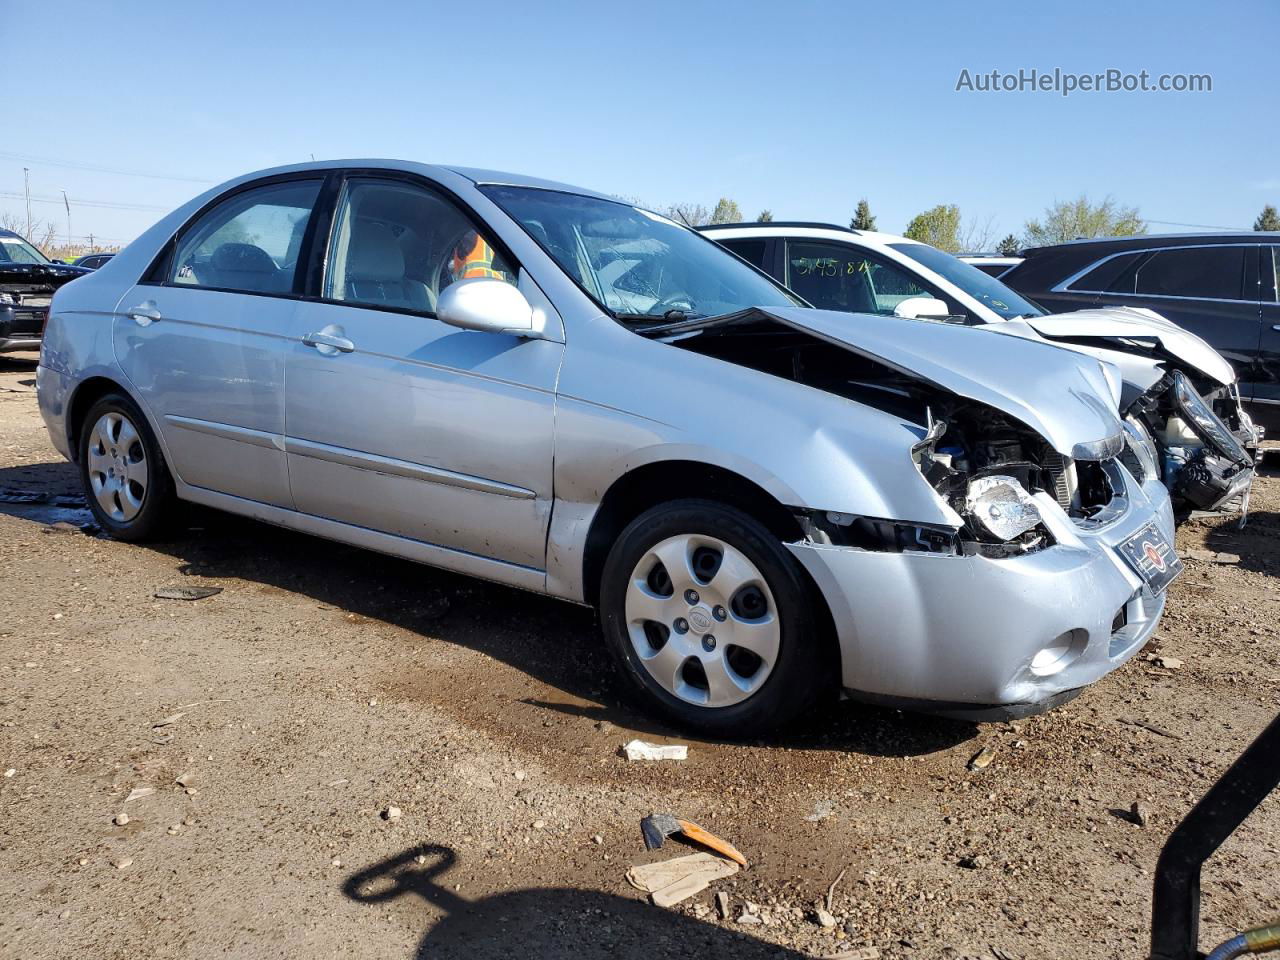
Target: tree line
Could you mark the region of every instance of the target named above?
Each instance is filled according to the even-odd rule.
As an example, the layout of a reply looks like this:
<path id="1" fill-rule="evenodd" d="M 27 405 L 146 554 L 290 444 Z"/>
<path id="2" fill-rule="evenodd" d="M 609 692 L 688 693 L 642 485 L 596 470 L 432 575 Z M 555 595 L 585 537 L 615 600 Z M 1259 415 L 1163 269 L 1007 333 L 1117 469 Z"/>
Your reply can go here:
<path id="1" fill-rule="evenodd" d="M 912 217 L 903 236 L 928 243 L 949 253 L 990 252 L 993 248 L 1002 255 L 1013 256 L 1025 247 L 1052 245 L 1082 238 L 1141 235 L 1147 233 L 1148 226 L 1136 207 L 1124 207 L 1109 196 L 1097 203 L 1082 195 L 1074 200 L 1056 202 L 1045 210 L 1041 217 L 1026 221 L 1020 234 L 1009 233 L 997 242 L 992 228 L 993 218 L 982 221 L 964 218 L 957 204 L 939 204 Z M 671 204 L 661 211 L 671 219 L 693 226 L 745 222 L 739 204 L 723 196 L 711 210 L 700 204 Z M 848 225 L 854 230 L 873 231 L 878 229 L 867 198 L 861 198 Z M 1267 204 L 1251 226 L 1253 231 L 1280 231 L 1280 217 L 1275 206 Z M 774 220 L 772 210 L 764 209 L 757 215 L 756 222 L 766 223 Z"/>

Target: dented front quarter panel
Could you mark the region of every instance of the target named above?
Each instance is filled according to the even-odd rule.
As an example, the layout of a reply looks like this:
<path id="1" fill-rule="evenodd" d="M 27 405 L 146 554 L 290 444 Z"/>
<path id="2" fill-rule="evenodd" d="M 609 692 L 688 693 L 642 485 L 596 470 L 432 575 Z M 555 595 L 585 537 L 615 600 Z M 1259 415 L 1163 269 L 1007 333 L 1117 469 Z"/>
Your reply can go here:
<path id="1" fill-rule="evenodd" d="M 548 591 L 581 601 L 582 552 L 589 525 L 606 491 L 619 478 L 641 466 L 662 461 L 689 461 L 720 466 L 753 481 L 783 505 L 955 527 L 963 521 L 928 484 L 911 459 L 911 446 L 923 438 L 924 428 L 877 409 L 807 386 L 638 336 L 607 317 L 573 328 L 560 377 L 556 419 L 555 505 L 548 542 Z"/>

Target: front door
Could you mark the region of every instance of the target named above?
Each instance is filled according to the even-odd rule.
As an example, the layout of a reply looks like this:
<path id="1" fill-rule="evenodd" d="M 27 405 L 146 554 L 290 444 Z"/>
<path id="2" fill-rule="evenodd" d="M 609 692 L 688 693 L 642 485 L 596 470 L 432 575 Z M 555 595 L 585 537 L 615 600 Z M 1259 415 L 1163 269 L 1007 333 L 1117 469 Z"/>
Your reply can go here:
<path id="1" fill-rule="evenodd" d="M 239 189 L 192 221 L 178 236 L 160 274 L 133 286 L 118 303 L 113 332 L 116 356 L 163 437 L 174 474 L 190 485 L 277 506 L 292 506 L 283 446 L 285 357 L 295 309 L 295 284 L 303 237 L 322 182 L 314 177 Z"/>
<path id="2" fill-rule="evenodd" d="M 517 283 L 518 267 L 490 244 L 483 229 L 445 195 L 418 183 L 376 178 L 351 178 L 345 184 L 334 216 L 321 300 L 300 304 L 287 363 L 286 446 L 292 494 L 300 512 L 539 572 L 545 569 L 545 541 L 552 500 L 554 390 L 564 344 L 457 329 L 434 318 L 439 291 L 458 278 L 488 276 Z"/>

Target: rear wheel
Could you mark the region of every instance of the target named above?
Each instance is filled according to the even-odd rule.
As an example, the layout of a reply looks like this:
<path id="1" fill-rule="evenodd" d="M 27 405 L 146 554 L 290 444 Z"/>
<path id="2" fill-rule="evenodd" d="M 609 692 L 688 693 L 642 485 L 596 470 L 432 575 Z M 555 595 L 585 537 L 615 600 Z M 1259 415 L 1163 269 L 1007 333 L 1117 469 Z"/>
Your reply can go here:
<path id="1" fill-rule="evenodd" d="M 152 538 L 160 533 L 172 509 L 173 483 L 159 447 L 142 413 L 131 399 L 121 394 L 108 394 L 94 403 L 81 424 L 79 458 L 82 482 L 87 502 L 99 525 L 114 538 L 127 541 L 140 541 Z"/>
<path id="2" fill-rule="evenodd" d="M 809 588 L 797 564 L 774 535 L 744 512 L 710 501 L 685 500 L 657 506 L 636 519 L 619 537 L 606 561 L 601 587 L 601 615 L 606 640 L 623 672 L 648 708 L 681 727 L 721 736 L 749 736 L 779 728 L 812 703 L 823 685 L 822 661 Z"/>

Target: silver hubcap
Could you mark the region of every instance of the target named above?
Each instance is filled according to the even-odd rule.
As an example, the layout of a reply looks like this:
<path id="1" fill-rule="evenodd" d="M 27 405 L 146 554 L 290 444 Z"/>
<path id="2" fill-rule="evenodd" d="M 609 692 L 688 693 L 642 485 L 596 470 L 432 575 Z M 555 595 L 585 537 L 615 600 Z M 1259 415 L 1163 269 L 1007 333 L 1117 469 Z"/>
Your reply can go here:
<path id="1" fill-rule="evenodd" d="M 112 412 L 103 415 L 94 425 L 89 436 L 87 459 L 88 477 L 93 494 L 103 512 L 116 522 L 129 522 L 142 510 L 149 480 L 149 471 L 144 446 L 136 426 L 123 414 Z"/>
<path id="2" fill-rule="evenodd" d="M 776 663 L 780 641 L 780 625 L 773 597 L 763 575 L 744 554 L 720 540 L 698 534 L 668 538 L 652 547 L 638 563 L 628 585 L 625 614 L 630 643 L 647 671 L 663 689 L 685 702 L 708 707 L 724 707 L 746 700 L 764 685 Z"/>

